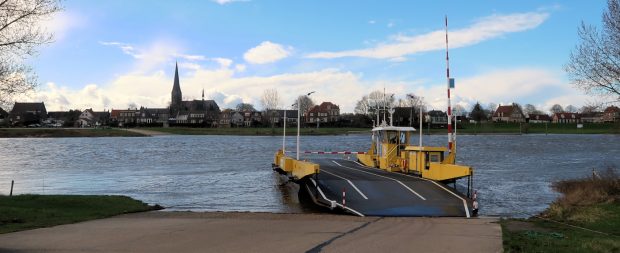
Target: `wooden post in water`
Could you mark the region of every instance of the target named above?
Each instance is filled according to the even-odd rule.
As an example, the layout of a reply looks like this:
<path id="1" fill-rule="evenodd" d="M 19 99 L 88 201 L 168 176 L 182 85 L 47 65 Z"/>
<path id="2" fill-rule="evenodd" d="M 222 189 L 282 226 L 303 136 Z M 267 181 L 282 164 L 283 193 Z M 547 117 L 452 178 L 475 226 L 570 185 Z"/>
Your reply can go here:
<path id="1" fill-rule="evenodd" d="M 11 181 L 10 195 L 8 196 L 12 196 L 14 184 L 14 180 Z"/>

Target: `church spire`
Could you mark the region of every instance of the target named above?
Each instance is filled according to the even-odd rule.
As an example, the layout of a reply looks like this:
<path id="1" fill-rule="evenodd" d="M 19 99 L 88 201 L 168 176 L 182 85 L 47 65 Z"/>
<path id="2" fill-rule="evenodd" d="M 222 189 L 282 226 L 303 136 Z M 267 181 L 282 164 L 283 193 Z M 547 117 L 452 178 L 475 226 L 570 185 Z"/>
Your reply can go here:
<path id="1" fill-rule="evenodd" d="M 171 113 L 175 113 L 181 107 L 182 101 L 182 94 L 180 86 L 178 70 L 178 63 L 175 63 L 175 73 L 173 87 L 171 94 Z"/>
<path id="2" fill-rule="evenodd" d="M 178 71 L 178 63 L 175 63 L 175 72 L 173 88 L 173 94 L 175 91 L 179 91 L 177 92 L 181 93 L 179 78 Z"/>
<path id="3" fill-rule="evenodd" d="M 202 90 L 202 101 L 204 101 L 204 87 Z"/>

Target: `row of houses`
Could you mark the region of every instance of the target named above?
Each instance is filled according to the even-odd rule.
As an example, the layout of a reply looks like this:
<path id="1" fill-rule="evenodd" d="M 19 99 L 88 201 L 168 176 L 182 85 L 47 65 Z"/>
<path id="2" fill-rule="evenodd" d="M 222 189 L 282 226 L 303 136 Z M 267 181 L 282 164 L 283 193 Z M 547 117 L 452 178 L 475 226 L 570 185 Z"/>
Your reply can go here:
<path id="1" fill-rule="evenodd" d="M 226 109 L 215 115 L 211 112 L 216 109 L 205 110 L 199 106 L 211 106 L 211 103 L 201 103 L 193 101 L 189 106 L 195 106 L 194 110 L 179 111 L 171 117 L 170 108 L 148 108 L 142 107 L 138 109 L 113 109 L 109 111 L 96 111 L 92 109 L 63 111 L 47 111 L 44 102 L 28 103 L 16 102 L 10 113 L 0 108 L 0 125 L 21 126 L 74 127 L 125 126 L 162 126 L 177 125 L 211 127 L 249 127 L 270 125 L 275 126 L 282 126 L 285 118 L 289 125 L 297 125 L 297 110 L 277 110 L 263 111 L 247 110 L 241 111 Z M 330 102 L 324 102 L 319 105 L 314 106 L 302 115 L 302 121 L 309 125 L 317 123 L 332 123 L 340 121 L 340 111 L 338 106 Z"/>
<path id="2" fill-rule="evenodd" d="M 518 105 L 514 104 L 509 105 L 500 105 L 495 111 L 492 116 L 492 121 L 497 122 L 518 122 L 541 123 L 599 123 L 620 122 L 620 108 L 613 106 L 607 107 L 604 111 L 600 112 L 577 113 L 567 112 L 553 113 L 552 115 L 542 114 L 525 114 Z"/>

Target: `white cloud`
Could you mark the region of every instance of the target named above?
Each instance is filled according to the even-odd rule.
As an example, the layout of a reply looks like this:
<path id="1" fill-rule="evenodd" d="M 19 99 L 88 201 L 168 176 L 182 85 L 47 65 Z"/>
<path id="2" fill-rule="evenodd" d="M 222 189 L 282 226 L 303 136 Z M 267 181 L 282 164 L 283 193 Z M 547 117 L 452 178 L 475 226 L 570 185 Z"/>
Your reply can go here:
<path id="1" fill-rule="evenodd" d="M 260 108 L 260 96 L 265 89 L 274 88 L 278 90 L 282 99 L 281 105 L 290 105 L 295 98 L 302 93 L 314 90 L 318 92 L 312 96 L 317 102 L 330 101 L 340 105 L 343 111 L 352 111 L 356 100 L 363 95 L 366 89 L 359 89 L 364 85 L 359 76 L 350 72 L 333 69 L 325 69 L 311 72 L 295 73 L 290 73 L 268 76 L 235 77 L 239 67 L 231 64 L 227 67 L 221 66 L 211 69 L 207 69 L 194 63 L 180 63 L 181 87 L 184 99 L 199 99 L 204 88 L 207 99 L 213 99 L 223 108 L 230 108 L 241 102 L 251 103 Z M 81 109 L 92 108 L 96 110 L 115 108 L 126 108 L 129 104 L 134 103 L 139 106 L 152 107 L 166 107 L 170 101 L 170 91 L 172 86 L 174 72 L 172 67 L 163 64 L 167 69 L 146 74 L 133 71 L 118 77 L 109 83 L 102 85 L 90 84 L 81 89 L 74 89 L 54 84 L 49 84 L 29 99 L 31 101 L 44 101 L 50 111 L 56 110 Z M 192 71 L 182 71 L 188 68 Z"/>
<path id="2" fill-rule="evenodd" d="M 369 20 L 368 23 L 372 25 L 376 23 L 376 21 L 374 20 Z"/>
<path id="3" fill-rule="evenodd" d="M 255 47 L 250 49 L 244 54 L 244 58 L 248 63 L 257 64 L 261 64 L 270 63 L 278 61 L 287 57 L 291 54 L 292 48 L 290 47 L 286 48 L 279 44 L 268 41 L 265 41 Z"/>
<path id="4" fill-rule="evenodd" d="M 176 57 L 191 61 L 199 61 L 206 60 L 206 57 L 201 55 L 195 55 L 181 54 L 177 54 Z"/>
<path id="5" fill-rule="evenodd" d="M 244 72 L 246 69 L 246 65 L 242 64 L 236 64 L 235 66 L 235 70 L 238 72 Z"/>
<path id="6" fill-rule="evenodd" d="M 234 62 L 230 59 L 224 58 L 214 58 L 213 60 L 217 62 L 220 66 L 222 68 L 228 68 Z"/>
<path id="7" fill-rule="evenodd" d="M 60 41 L 64 39 L 68 35 L 70 31 L 84 27 L 87 25 L 87 19 L 81 15 L 77 13 L 70 11 L 62 11 L 57 13 L 50 19 L 46 22 L 41 24 L 43 28 L 55 35 L 54 36 L 55 41 Z"/>
<path id="8" fill-rule="evenodd" d="M 390 28 L 394 27 L 395 25 L 396 24 L 392 21 L 390 21 L 389 23 L 388 21 L 387 27 Z"/>
<path id="9" fill-rule="evenodd" d="M 541 103 L 534 103 L 542 110 L 546 110 L 556 101 L 566 105 L 569 102 L 576 106 L 581 106 L 587 101 L 586 96 L 580 95 L 580 92 L 574 89 L 562 79 L 561 73 L 544 69 L 530 68 L 515 68 L 511 69 L 503 69 L 482 73 L 478 75 L 456 79 L 456 89 L 452 90 L 452 103 L 461 105 L 469 111 L 477 101 L 484 105 L 492 102 L 498 104 L 506 104 L 514 102 L 523 104 L 530 103 L 533 97 L 546 97 L 545 101 L 541 101 Z M 440 83 L 429 87 L 421 87 L 414 89 L 414 93 L 425 97 L 431 108 L 443 110 L 447 107 L 447 93 L 445 84 Z"/>
<path id="10" fill-rule="evenodd" d="M 135 46 L 128 43 L 113 41 L 100 41 L 99 44 L 106 46 L 118 47 L 124 54 L 128 55 L 137 60 L 136 63 L 135 71 L 145 73 L 152 71 L 163 64 L 172 61 L 184 60 L 192 62 L 208 60 L 205 56 L 201 55 L 189 54 L 183 53 L 184 50 L 176 43 L 172 41 L 162 40 L 158 40 L 146 46 Z M 219 62 L 225 58 L 215 58 L 214 60 Z M 184 67 L 191 68 L 193 67 L 189 64 L 184 64 Z"/>
<path id="11" fill-rule="evenodd" d="M 274 88 L 278 91 L 282 99 L 281 106 L 290 106 L 298 95 L 311 91 L 318 91 L 311 96 L 317 102 L 330 101 L 340 106 L 342 112 L 352 112 L 357 101 L 364 95 L 374 90 L 381 90 L 385 87 L 388 93 L 395 93 L 399 99 L 412 92 L 424 97 L 430 108 L 446 110 L 446 84 L 440 83 L 427 87 L 421 85 L 429 81 L 401 81 L 383 80 L 369 81 L 363 80 L 361 74 L 335 69 L 325 69 L 309 72 L 289 73 L 267 76 L 236 77 L 237 65 L 233 64 L 208 69 L 201 65 L 180 63 L 181 87 L 184 99 L 199 99 L 203 88 L 207 99 L 213 99 L 223 108 L 232 108 L 240 102 L 251 103 L 260 108 L 260 97 L 264 90 Z M 485 105 L 491 102 L 498 103 L 529 103 L 532 96 L 547 97 L 542 102 L 534 103 L 540 110 L 547 110 L 554 102 L 564 106 L 572 104 L 578 107 L 587 102 L 587 97 L 563 81 L 560 73 L 543 69 L 526 68 L 496 70 L 458 79 L 452 94 L 452 103 L 461 105 L 468 111 L 475 102 L 480 102 Z M 102 85 L 90 84 L 81 89 L 72 89 L 51 83 L 29 100 L 34 101 L 44 101 L 49 110 L 60 110 L 93 108 L 97 110 L 116 108 L 125 108 L 132 103 L 147 107 L 166 107 L 170 101 L 170 95 L 174 72 L 172 66 L 164 64 L 165 69 L 146 74 L 131 72 L 118 77 L 110 83 Z M 192 71 L 183 71 L 184 67 Z"/>
<path id="12" fill-rule="evenodd" d="M 468 46 L 476 44 L 486 40 L 496 38 L 508 33 L 524 31 L 535 28 L 541 24 L 548 18 L 549 14 L 544 12 L 529 12 L 504 15 L 492 15 L 478 20 L 469 27 L 453 30 L 449 32 L 450 40 L 450 47 L 455 48 Z M 429 33 L 409 37 L 402 35 L 395 36 L 387 43 L 380 44 L 372 48 L 334 52 L 319 52 L 306 55 L 307 58 L 322 58 L 327 59 L 345 57 L 360 57 L 380 59 L 388 59 L 400 57 L 415 53 L 445 49 L 445 37 L 444 30 L 437 30 Z"/>

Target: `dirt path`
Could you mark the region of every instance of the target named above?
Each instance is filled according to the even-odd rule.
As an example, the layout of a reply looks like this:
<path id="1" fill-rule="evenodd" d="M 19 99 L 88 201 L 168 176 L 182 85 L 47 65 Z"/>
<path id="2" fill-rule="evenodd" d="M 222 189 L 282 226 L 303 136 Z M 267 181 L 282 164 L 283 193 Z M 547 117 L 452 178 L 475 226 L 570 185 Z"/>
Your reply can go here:
<path id="1" fill-rule="evenodd" d="M 502 252 L 501 228 L 495 219 L 432 218 L 387 218 L 316 214 L 226 213 L 153 212 L 125 215 L 106 219 L 0 235 L 0 252 L 260 252 L 460 252 Z"/>

